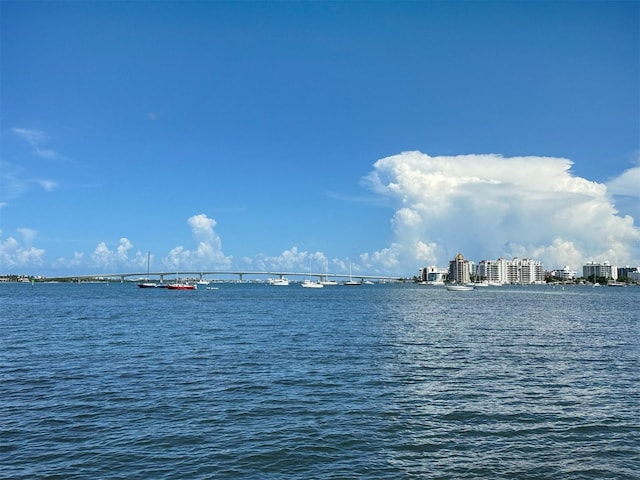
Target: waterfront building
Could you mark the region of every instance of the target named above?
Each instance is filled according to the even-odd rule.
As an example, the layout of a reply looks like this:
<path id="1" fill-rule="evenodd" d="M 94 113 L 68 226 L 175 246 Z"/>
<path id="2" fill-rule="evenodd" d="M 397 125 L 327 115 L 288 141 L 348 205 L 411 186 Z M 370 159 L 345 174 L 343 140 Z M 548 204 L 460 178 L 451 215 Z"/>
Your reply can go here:
<path id="1" fill-rule="evenodd" d="M 454 259 L 449 262 L 449 280 L 452 282 L 462 283 L 466 283 L 470 282 L 471 272 L 471 265 L 469 261 L 465 259 L 461 253 L 458 253 Z"/>
<path id="2" fill-rule="evenodd" d="M 587 279 L 593 278 L 594 280 L 599 277 L 607 279 L 617 279 L 617 270 L 607 261 L 603 263 L 599 263 L 592 261 L 583 266 L 583 277 Z"/>
<path id="3" fill-rule="evenodd" d="M 508 283 L 508 278 L 507 259 L 499 258 L 496 260 L 482 260 L 478 266 L 478 277 L 492 283 L 499 283 L 501 284 Z"/>
<path id="4" fill-rule="evenodd" d="M 638 272 L 638 267 L 632 267 L 627 266 L 623 267 L 618 267 L 617 270 L 617 278 L 619 279 L 624 278 L 628 278 L 632 279 L 632 275 L 631 274 L 635 272 Z"/>
<path id="5" fill-rule="evenodd" d="M 440 268 L 436 266 L 427 266 L 429 267 L 419 268 L 419 274 L 418 278 L 420 282 L 438 283 L 443 282 L 447 280 L 449 271 L 445 268 Z"/>
<path id="6" fill-rule="evenodd" d="M 564 266 L 560 269 L 557 269 L 550 272 L 550 275 L 555 278 L 564 281 L 574 281 L 577 277 L 577 272 L 570 270 L 570 266 Z"/>
<path id="7" fill-rule="evenodd" d="M 498 283 L 503 284 L 507 283 L 516 284 L 527 284 L 544 283 L 545 276 L 543 267 L 541 262 L 530 259 L 523 259 L 515 258 L 511 260 L 507 260 L 503 258 L 499 258 L 496 260 L 482 260 L 478 266 L 478 277 L 492 283 Z"/>

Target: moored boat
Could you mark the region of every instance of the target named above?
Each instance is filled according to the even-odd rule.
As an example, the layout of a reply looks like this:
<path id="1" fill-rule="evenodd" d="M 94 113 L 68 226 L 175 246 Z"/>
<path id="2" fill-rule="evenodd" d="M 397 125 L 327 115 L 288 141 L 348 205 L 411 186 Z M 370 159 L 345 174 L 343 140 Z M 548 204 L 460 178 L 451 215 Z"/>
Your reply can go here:
<path id="1" fill-rule="evenodd" d="M 150 273 L 150 252 L 148 252 L 147 263 L 147 275 L 144 281 L 140 282 L 137 284 L 139 288 L 153 288 L 164 287 L 165 285 L 150 281 L 149 277 Z"/>
<path id="2" fill-rule="evenodd" d="M 137 284 L 139 288 L 160 288 L 165 286 L 166 285 L 155 283 L 157 282 L 141 282 Z"/>
<path id="3" fill-rule="evenodd" d="M 450 291 L 471 291 L 475 289 L 475 287 L 474 286 L 464 285 L 446 285 L 446 289 Z"/>
<path id="4" fill-rule="evenodd" d="M 168 284 L 165 288 L 172 290 L 194 290 L 198 289 L 196 284 L 184 283 L 174 283 L 172 284 Z"/>
<path id="5" fill-rule="evenodd" d="M 323 288 L 324 286 L 323 284 L 319 282 L 315 282 L 311 280 L 304 280 L 301 284 L 302 287 L 307 288 Z"/>
<path id="6" fill-rule="evenodd" d="M 351 266 L 351 262 L 349 262 L 349 281 L 345 281 L 343 284 L 343 285 L 348 286 L 360 286 L 361 284 L 361 282 L 352 279 Z"/>

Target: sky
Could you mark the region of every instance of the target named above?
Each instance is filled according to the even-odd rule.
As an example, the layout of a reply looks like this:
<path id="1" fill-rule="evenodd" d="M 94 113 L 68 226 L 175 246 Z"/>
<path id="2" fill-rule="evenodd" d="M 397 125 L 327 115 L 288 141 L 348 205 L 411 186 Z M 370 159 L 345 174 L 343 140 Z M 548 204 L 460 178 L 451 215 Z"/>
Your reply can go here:
<path id="1" fill-rule="evenodd" d="M 472 261 L 512 257 L 538 259 L 548 271 L 566 265 L 580 273 L 587 260 L 640 267 L 640 3 L 635 1 L 501 2 L 111 2 L 9 1 L 0 1 L 0 273 L 53 276 L 146 271 L 149 251 L 152 270 L 230 270 L 348 272 L 412 277 L 422 266 L 445 266 L 459 252 Z"/>

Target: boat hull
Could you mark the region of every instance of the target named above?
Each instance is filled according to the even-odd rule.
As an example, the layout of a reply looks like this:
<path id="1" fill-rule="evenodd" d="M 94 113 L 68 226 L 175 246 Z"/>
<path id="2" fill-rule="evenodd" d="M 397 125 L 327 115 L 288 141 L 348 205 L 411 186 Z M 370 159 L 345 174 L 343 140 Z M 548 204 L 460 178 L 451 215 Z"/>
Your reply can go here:
<path id="1" fill-rule="evenodd" d="M 167 286 L 166 284 L 162 283 L 146 282 L 142 282 L 144 283 L 139 283 L 137 284 L 139 288 L 166 288 Z"/>
<path id="2" fill-rule="evenodd" d="M 188 284 L 171 284 L 166 286 L 166 288 L 172 290 L 196 290 L 197 286 L 196 285 Z"/>
<path id="3" fill-rule="evenodd" d="M 473 286 L 461 285 L 448 285 L 447 284 L 446 289 L 450 291 L 471 291 L 475 290 Z"/>

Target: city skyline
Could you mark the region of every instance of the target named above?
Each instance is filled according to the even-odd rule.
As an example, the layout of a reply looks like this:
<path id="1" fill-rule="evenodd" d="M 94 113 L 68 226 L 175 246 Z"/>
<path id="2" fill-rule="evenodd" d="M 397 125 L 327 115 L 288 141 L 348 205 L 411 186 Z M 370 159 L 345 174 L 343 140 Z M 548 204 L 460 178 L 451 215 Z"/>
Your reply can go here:
<path id="1" fill-rule="evenodd" d="M 639 266 L 640 250 L 639 39 L 638 2 L 449 2 L 290 2 L 230 3 L 222 2 L 7 2 L 1 2 L 2 115 L 0 133 L 0 274 L 70 275 L 146 270 L 149 251 L 156 269 L 309 270 L 347 272 L 410 276 L 423 265 L 445 265 L 458 251 L 473 259 L 534 258 L 550 269 L 569 265 L 576 270 L 589 261 Z"/>

